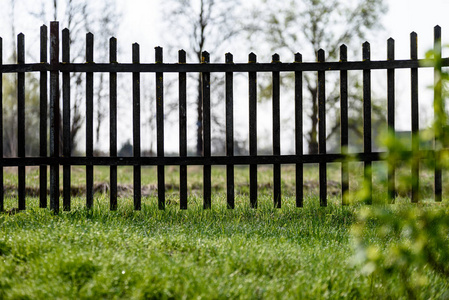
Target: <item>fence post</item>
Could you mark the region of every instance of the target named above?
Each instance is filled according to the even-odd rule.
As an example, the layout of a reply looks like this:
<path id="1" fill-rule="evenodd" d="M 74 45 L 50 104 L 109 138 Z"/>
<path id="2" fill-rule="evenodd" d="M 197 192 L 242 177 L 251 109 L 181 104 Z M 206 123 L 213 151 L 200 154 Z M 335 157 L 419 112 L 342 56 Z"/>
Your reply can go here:
<path id="1" fill-rule="evenodd" d="M 348 153 L 348 137 L 349 135 L 348 124 L 348 71 L 347 70 L 340 70 L 340 117 L 341 135 L 340 139 L 341 145 L 341 152 L 344 157 L 344 159 L 341 164 L 341 180 L 342 188 L 341 192 L 342 200 L 342 205 L 349 205 L 349 171 L 349 164 L 346 160 L 346 156 Z M 347 62 L 347 45 L 340 45 L 340 62 Z"/>
<path id="2" fill-rule="evenodd" d="M 372 128 L 371 123 L 371 70 L 366 68 L 363 72 L 363 116 L 364 128 L 363 132 L 364 138 L 364 154 L 372 154 L 372 136 L 371 132 Z M 365 202 L 368 204 L 372 204 L 372 162 L 369 157 L 364 163 L 364 182 L 365 186 L 368 190 L 368 197 Z M 366 41 L 363 45 L 363 61 L 370 61 L 370 44 Z"/>
<path id="3" fill-rule="evenodd" d="M 48 79 L 48 75 L 46 71 L 42 71 L 40 74 L 40 123 L 39 144 L 40 142 L 39 155 L 41 157 L 47 157 L 47 125 L 48 93 L 47 87 Z M 39 170 L 39 176 L 40 180 L 39 184 L 40 202 L 40 208 L 47 208 L 47 165 L 40 165 Z M 47 63 L 48 58 L 47 53 L 48 41 L 47 43 L 48 35 L 48 29 L 46 25 L 41 26 L 40 47 L 41 45 L 40 54 L 40 63 Z"/>
<path id="4" fill-rule="evenodd" d="M 412 174 L 412 193 L 411 202 L 416 204 L 419 200 L 419 165 L 420 161 L 419 146 L 419 114 L 418 91 L 418 68 L 411 68 L 411 109 L 412 131 L 412 164 L 411 168 Z M 411 60 L 418 60 L 417 39 L 417 33 L 412 32 L 410 36 L 411 50 Z"/>
<path id="5" fill-rule="evenodd" d="M 179 149 L 180 157 L 187 158 L 187 82 L 186 84 L 187 79 L 186 72 L 180 72 L 179 75 Z M 180 209 L 187 209 L 187 165 L 180 165 Z M 178 58 L 179 64 L 186 64 L 186 53 L 183 49 L 178 52 Z"/>
<path id="6" fill-rule="evenodd" d="M 18 151 L 17 153 L 19 158 L 25 158 L 25 72 L 19 72 L 17 75 L 17 110 L 18 114 L 17 118 L 18 124 Z M 18 166 L 18 210 L 25 210 L 26 205 L 25 202 L 25 191 L 26 185 L 25 181 L 26 171 L 26 166 Z M 25 63 L 25 40 L 24 36 L 21 32 L 17 38 L 17 61 L 18 65 Z"/>
<path id="7" fill-rule="evenodd" d="M 248 76 L 249 84 L 249 153 L 250 157 L 257 157 L 257 72 L 249 72 Z M 257 164 L 250 164 L 249 176 L 250 178 L 250 204 L 252 208 L 257 208 Z M 249 64 L 255 64 L 257 61 L 257 56 L 253 53 L 249 53 Z"/>
<path id="8" fill-rule="evenodd" d="M 164 154 L 164 101 L 163 78 L 163 72 L 156 72 L 156 107 L 157 147 L 157 157 L 163 160 Z M 165 209 L 165 165 L 157 165 L 158 189 L 158 208 L 161 210 Z M 156 64 L 163 64 L 163 49 L 160 47 L 155 47 L 155 60 Z"/>
<path id="9" fill-rule="evenodd" d="M 93 158 L 93 115 L 94 105 L 93 101 L 94 85 L 94 77 L 93 72 L 87 72 L 86 75 L 86 159 Z M 92 163 L 91 164 L 86 165 L 86 207 L 90 210 L 93 206 L 93 198 L 94 190 L 93 192 L 94 171 Z M 91 33 L 86 33 L 86 63 L 91 65 L 94 61 L 94 35 Z"/>
<path id="10" fill-rule="evenodd" d="M 211 130 L 210 117 L 211 113 L 210 98 L 210 72 L 202 72 L 201 76 L 202 80 L 202 90 L 203 112 L 203 155 L 205 159 L 209 159 L 211 155 Z M 211 165 L 206 163 L 203 167 L 203 209 L 211 209 Z M 208 64 L 210 60 L 209 52 L 204 51 L 202 54 L 202 64 Z"/>
<path id="11" fill-rule="evenodd" d="M 388 130 L 390 135 L 396 136 L 395 131 L 395 69 L 387 69 L 387 116 Z M 395 184 L 395 166 L 396 162 L 389 161 L 388 166 L 388 196 L 390 201 L 394 202 L 396 197 Z M 395 48 L 394 39 L 390 38 L 387 43 L 387 60 L 393 62 L 395 59 Z M 413 77 L 413 68 L 412 70 L 412 79 Z"/>
<path id="12" fill-rule="evenodd" d="M 110 92 L 110 156 L 116 159 L 117 155 L 117 72 L 110 72 L 109 76 Z M 110 210 L 117 210 L 117 165 L 110 165 Z M 113 64 L 117 63 L 117 39 L 111 36 L 110 41 L 110 63 Z"/>
<path id="13" fill-rule="evenodd" d="M 303 154 L 303 91 L 302 93 L 303 85 L 303 76 L 302 71 L 296 71 L 294 77 L 295 75 L 295 151 L 296 155 L 302 158 Z M 296 193 L 296 207 L 303 207 L 303 163 L 301 162 L 296 164 L 295 169 Z M 295 53 L 295 63 L 302 63 L 302 55 L 299 53 Z"/>
<path id="14" fill-rule="evenodd" d="M 272 131 L 273 145 L 273 155 L 278 156 L 281 154 L 280 147 L 280 71 L 272 72 L 272 110 L 273 118 L 272 116 L 273 127 Z M 273 192 L 274 208 L 281 208 L 281 166 L 278 162 L 273 165 Z M 274 54 L 272 57 L 272 63 L 280 63 L 280 58 L 278 54 Z"/>
<path id="15" fill-rule="evenodd" d="M 132 78 L 133 92 L 133 159 L 140 159 L 141 155 L 141 147 L 140 116 L 140 72 L 133 72 Z M 140 162 L 136 162 L 133 167 L 133 181 L 134 203 L 134 210 L 141 210 L 141 167 Z M 140 64 L 140 49 L 139 44 L 135 43 L 132 46 L 132 60 L 133 64 Z"/>
<path id="16" fill-rule="evenodd" d="M 53 159 L 50 167 L 50 209 L 54 211 L 55 215 L 59 213 L 59 126 L 60 122 L 59 117 L 59 72 L 58 68 L 59 60 L 59 23 L 55 21 L 50 23 L 50 64 L 51 68 L 50 75 L 50 157 Z"/>
<path id="17" fill-rule="evenodd" d="M 320 200 L 320 206 L 327 206 L 327 164 L 324 160 L 326 152 L 326 108 L 325 101 L 326 103 L 325 88 L 325 70 L 321 71 L 318 71 L 318 99 L 319 121 L 319 154 L 323 156 L 320 157 L 319 170 L 319 178 Z M 325 53 L 323 49 L 318 50 L 318 62 L 325 62 Z"/>
<path id="18" fill-rule="evenodd" d="M 62 75 L 63 108 L 63 155 L 67 160 L 71 155 L 71 143 L 70 132 L 71 116 L 70 111 L 71 107 L 70 100 L 70 72 L 63 72 Z M 71 207 L 71 164 L 64 164 L 63 169 L 63 210 L 70 211 Z M 69 31 L 66 27 L 62 32 L 62 59 L 63 63 L 70 63 L 70 42 Z"/>
<path id="19" fill-rule="evenodd" d="M 441 157 L 441 153 L 443 133 L 443 119 L 444 109 L 442 97 L 441 64 L 441 26 L 435 26 L 434 31 L 434 102 L 435 128 L 435 198 L 435 202 L 442 202 L 442 180 Z"/>
<path id="20" fill-rule="evenodd" d="M 230 158 L 234 156 L 234 131 L 233 94 L 233 72 L 226 72 L 225 77 L 226 118 L 226 155 Z M 229 163 L 226 167 L 227 189 L 227 206 L 230 210 L 235 208 L 234 181 L 234 165 Z M 233 64 L 233 55 L 230 53 L 226 53 L 225 58 L 226 64 Z"/>

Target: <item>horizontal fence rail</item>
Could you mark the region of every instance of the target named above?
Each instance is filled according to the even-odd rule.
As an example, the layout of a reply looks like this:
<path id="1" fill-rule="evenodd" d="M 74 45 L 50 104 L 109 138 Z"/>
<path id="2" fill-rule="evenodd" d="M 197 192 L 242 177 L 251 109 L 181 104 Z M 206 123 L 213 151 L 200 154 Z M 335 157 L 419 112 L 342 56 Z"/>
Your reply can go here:
<path id="1" fill-rule="evenodd" d="M 280 208 L 282 203 L 281 167 L 284 163 L 296 165 L 296 207 L 303 207 L 303 165 L 314 163 L 319 164 L 320 206 L 327 206 L 327 163 L 341 162 L 341 194 L 343 206 L 348 204 L 349 178 L 349 162 L 364 162 L 364 180 L 368 185 L 368 203 L 372 203 L 372 162 L 387 160 L 389 152 L 372 152 L 372 125 L 371 70 L 385 70 L 387 85 L 387 124 L 391 132 L 395 133 L 395 69 L 409 69 L 411 73 L 411 117 L 412 147 L 410 151 L 403 151 L 403 155 L 413 157 L 411 167 L 412 188 L 411 201 L 418 203 L 420 159 L 435 160 L 435 201 L 442 201 L 442 170 L 441 157 L 448 155 L 449 150 L 444 148 L 439 136 L 435 135 L 435 147 L 431 150 L 420 149 L 419 140 L 418 68 L 433 68 L 435 73 L 434 92 L 435 107 L 441 106 L 443 99 L 440 79 L 441 67 L 449 67 L 449 58 L 441 58 L 441 29 L 438 25 L 434 30 L 435 36 L 434 59 L 417 59 L 417 33 L 410 34 L 410 60 L 395 60 L 393 38 L 387 41 L 387 61 L 372 61 L 370 55 L 370 43 L 363 43 L 362 61 L 348 61 L 346 45 L 340 46 L 340 62 L 326 62 L 324 49 L 317 52 L 317 62 L 303 62 L 301 53 L 296 53 L 292 63 L 281 62 L 278 54 L 273 55 L 271 63 L 259 63 L 254 53 L 249 54 L 248 63 L 235 63 L 231 53 L 225 54 L 225 63 L 210 63 L 209 52 L 202 53 L 202 63 L 186 63 L 186 51 L 179 50 L 178 63 L 163 63 L 163 48 L 155 47 L 155 63 L 141 63 L 139 44 L 132 44 L 132 64 L 117 63 L 117 39 L 110 38 L 109 63 L 94 63 L 94 36 L 90 32 L 86 36 L 86 63 L 70 63 L 70 33 L 68 29 L 63 29 L 60 42 L 59 22 L 51 22 L 48 42 L 48 29 L 45 25 L 41 27 L 40 48 L 40 63 L 25 63 L 25 38 L 23 34 L 18 35 L 17 64 L 2 64 L 2 42 L 0 38 L 0 73 L 17 73 L 17 157 L 2 157 L 0 177 L 0 210 L 4 210 L 4 167 L 18 167 L 18 209 L 22 210 L 26 208 L 25 188 L 26 166 L 39 166 L 39 205 L 43 208 L 47 207 L 47 168 L 50 167 L 50 207 L 55 213 L 59 213 L 59 196 L 60 165 L 63 173 L 63 210 L 71 210 L 71 166 L 86 166 L 86 208 L 92 208 L 94 204 L 94 166 L 105 165 L 110 167 L 110 210 L 118 208 L 117 189 L 117 166 L 133 166 L 134 210 L 141 210 L 141 166 L 157 166 L 158 207 L 165 209 L 165 166 L 180 166 L 180 209 L 188 209 L 187 166 L 198 165 L 203 167 L 203 208 L 208 209 L 212 207 L 211 167 L 217 165 L 226 166 L 227 208 L 234 208 L 234 165 L 249 165 L 249 200 L 251 207 L 256 208 L 258 204 L 258 165 L 273 165 L 273 202 L 275 207 Z M 109 73 L 109 157 L 94 157 L 93 135 L 94 109 L 94 73 Z M 117 73 L 132 73 L 132 103 L 133 157 L 118 157 L 117 148 L 117 103 Z M 70 75 L 74 72 L 84 73 L 85 79 L 86 122 L 86 153 L 84 157 L 71 157 L 72 146 L 70 140 L 71 96 Z M 157 152 L 155 157 L 141 156 L 141 92 L 140 77 L 142 73 L 154 73 L 155 77 Z M 201 79 L 203 156 L 187 156 L 187 73 L 198 73 Z M 39 157 L 26 157 L 25 152 L 25 105 L 25 74 L 29 72 L 38 72 L 40 76 Z M 258 98 L 257 77 L 260 72 L 271 73 L 272 97 L 273 155 L 259 155 L 257 141 L 257 104 Z M 179 92 L 179 156 L 165 157 L 164 124 L 164 73 L 177 73 Z M 246 73 L 248 77 L 249 133 L 249 155 L 240 156 L 234 155 L 234 76 L 236 72 Z M 318 154 L 304 154 L 303 143 L 303 72 L 313 72 L 317 73 L 318 125 Z M 363 109 L 363 151 L 359 153 L 348 153 L 349 120 L 348 107 L 348 71 L 362 71 Z M 222 73 L 226 76 L 224 86 L 226 155 L 214 156 L 211 152 L 211 73 Z M 281 155 L 280 104 L 281 72 L 294 73 L 294 92 L 295 155 Z M 339 74 L 340 134 L 341 153 L 327 153 L 326 130 L 326 76 L 328 72 Z M 392 200 L 396 196 L 395 167 L 388 164 L 388 195 Z M 0 145 L 3 150 L 3 112 L 0 116 Z M 0 106 L 3 110 L 3 95 L 0 95 Z M 49 143 L 47 143 L 47 130 L 49 126 Z M 49 62 L 47 56 L 48 46 L 50 51 Z"/>

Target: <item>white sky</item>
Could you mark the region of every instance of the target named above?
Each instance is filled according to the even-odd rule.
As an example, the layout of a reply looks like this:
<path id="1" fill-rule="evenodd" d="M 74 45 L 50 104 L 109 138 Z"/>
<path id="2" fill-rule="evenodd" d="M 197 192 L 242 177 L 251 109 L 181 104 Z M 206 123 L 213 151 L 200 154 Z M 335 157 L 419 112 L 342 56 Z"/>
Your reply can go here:
<path id="1" fill-rule="evenodd" d="M 426 51 L 432 47 L 433 41 L 433 26 L 438 25 L 442 26 L 443 43 L 449 44 L 449 0 L 388 0 L 389 10 L 388 14 L 383 18 L 383 22 L 385 29 L 383 32 L 376 32 L 376 36 L 366 38 L 372 45 L 372 59 L 385 59 L 386 55 L 386 41 L 389 37 L 393 37 L 396 41 L 396 59 L 409 58 L 409 35 L 413 30 L 418 34 L 419 52 L 419 56 L 422 57 Z M 163 45 L 163 41 L 157 32 L 158 28 L 157 25 L 163 17 L 161 11 L 158 7 L 159 0 L 117 0 L 124 16 L 124 20 L 119 32 L 118 37 L 123 44 L 124 52 L 128 52 L 126 48 L 131 48 L 131 44 L 134 42 L 141 44 L 141 52 L 143 56 L 145 52 L 149 53 L 148 61 L 154 60 L 152 49 L 158 45 Z M 304 57 L 304 60 L 310 60 L 315 58 L 309 58 Z"/>

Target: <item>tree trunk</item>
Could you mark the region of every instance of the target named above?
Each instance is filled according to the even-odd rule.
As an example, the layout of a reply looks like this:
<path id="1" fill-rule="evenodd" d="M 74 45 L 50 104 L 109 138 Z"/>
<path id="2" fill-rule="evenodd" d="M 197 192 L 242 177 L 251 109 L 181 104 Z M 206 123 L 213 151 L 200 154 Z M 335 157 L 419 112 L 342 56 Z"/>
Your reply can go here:
<path id="1" fill-rule="evenodd" d="M 311 120 L 311 129 L 308 134 L 309 136 L 308 140 L 309 142 L 309 153 L 312 154 L 317 154 L 319 149 L 318 148 L 318 142 L 317 138 L 318 134 L 318 109 L 317 88 L 315 87 L 309 87 L 309 90 L 311 94 L 312 104 L 312 112 L 310 116 Z"/>

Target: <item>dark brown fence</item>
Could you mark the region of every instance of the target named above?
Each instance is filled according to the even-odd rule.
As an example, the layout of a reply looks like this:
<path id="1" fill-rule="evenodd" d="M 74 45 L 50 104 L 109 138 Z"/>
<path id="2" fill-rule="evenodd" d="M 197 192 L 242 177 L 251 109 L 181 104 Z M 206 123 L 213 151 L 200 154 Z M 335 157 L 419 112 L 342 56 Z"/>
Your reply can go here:
<path id="1" fill-rule="evenodd" d="M 257 207 L 257 165 L 273 164 L 273 197 L 275 207 L 281 207 L 281 164 L 296 164 L 296 206 L 303 206 L 303 164 L 319 163 L 320 205 L 327 206 L 327 162 L 341 162 L 342 186 L 342 204 L 348 204 L 346 199 L 349 183 L 347 152 L 348 140 L 348 70 L 361 70 L 363 74 L 363 153 L 351 153 L 352 160 L 364 162 L 365 181 L 372 182 L 370 169 L 373 161 L 383 160 L 385 152 L 372 152 L 371 95 L 371 70 L 385 70 L 387 74 L 388 127 L 394 131 L 395 117 L 395 69 L 411 69 L 411 89 L 412 155 L 435 158 L 435 201 L 441 201 L 442 191 L 442 174 L 439 160 L 442 149 L 426 150 L 419 149 L 418 135 L 419 131 L 418 86 L 418 68 L 434 68 L 436 73 L 441 72 L 441 66 L 449 66 L 449 58 L 441 58 L 441 27 L 435 27 L 435 61 L 441 61 L 441 65 L 417 58 L 417 35 L 412 32 L 410 42 L 411 56 L 409 60 L 394 60 L 394 39 L 388 39 L 388 59 L 384 61 L 370 61 L 370 43 L 363 43 L 363 61 L 347 61 L 347 48 L 343 44 L 340 49 L 340 62 L 325 62 L 325 51 L 319 50 L 317 62 L 302 62 L 302 55 L 297 53 L 293 63 L 280 63 L 278 55 L 274 55 L 272 63 L 257 63 L 256 54 L 250 53 L 248 63 L 234 63 L 232 55 L 226 54 L 225 63 L 209 63 L 209 54 L 204 52 L 201 64 L 186 64 L 186 52 L 179 50 L 179 62 L 174 64 L 163 63 L 162 48 L 156 47 L 155 64 L 139 63 L 139 44 L 134 44 L 132 50 L 132 64 L 117 63 L 117 46 L 115 37 L 110 39 L 110 63 L 94 63 L 94 37 L 89 32 L 86 39 L 86 63 L 70 63 L 69 30 L 62 30 L 62 60 L 60 60 L 59 22 L 52 22 L 50 26 L 50 63 L 47 57 L 47 26 L 41 26 L 41 63 L 25 63 L 24 35 L 18 35 L 17 64 L 4 65 L 1 60 L 2 46 L 0 39 L 0 73 L 17 73 L 18 135 L 18 148 L 17 157 L 1 159 L 0 188 L 3 192 L 3 167 L 18 167 L 18 209 L 25 210 L 25 184 L 26 166 L 40 166 L 40 207 L 47 207 L 47 167 L 50 166 L 50 209 L 59 212 L 59 167 L 63 165 L 63 210 L 70 210 L 71 166 L 78 165 L 86 166 L 86 204 L 89 209 L 93 206 L 93 166 L 98 165 L 110 165 L 110 209 L 117 209 L 117 165 L 133 165 L 134 207 L 138 211 L 141 207 L 141 166 L 151 165 L 157 166 L 158 182 L 158 202 L 160 210 L 165 207 L 165 165 L 180 165 L 180 209 L 187 209 L 187 165 L 203 165 L 203 204 L 205 209 L 211 208 L 211 165 L 226 165 L 227 183 L 227 203 L 229 208 L 234 208 L 234 165 L 249 165 L 251 207 Z M 94 157 L 93 140 L 93 77 L 95 72 L 110 73 L 110 155 L 106 157 Z M 142 157 L 140 141 L 140 73 L 154 73 L 156 82 L 157 132 L 157 157 Z M 187 157 L 186 76 L 188 72 L 201 73 L 203 109 L 203 157 Z M 70 132 L 70 72 L 86 73 L 86 157 L 71 157 Z M 132 73 L 133 117 L 133 157 L 117 157 L 117 76 L 119 72 Z M 249 85 L 249 156 L 234 156 L 233 97 L 233 75 L 236 71 L 248 73 Z M 257 155 L 257 76 L 259 72 L 272 72 L 273 138 L 273 155 Z M 303 154 L 303 72 L 318 72 L 319 129 L 319 154 Z M 25 76 L 26 72 L 40 72 L 40 157 L 25 157 Z M 179 157 L 164 157 L 164 99 L 163 95 L 164 73 L 179 73 Z M 211 156 L 210 72 L 225 73 L 226 129 L 226 156 Z M 280 72 L 293 72 L 295 77 L 294 97 L 295 101 L 295 155 L 280 155 Z M 325 93 L 327 72 L 340 72 L 340 90 L 341 154 L 326 154 L 326 100 Z M 413 187 L 411 201 L 418 202 L 419 176 L 419 158 L 412 163 Z M 390 167 L 388 191 L 391 198 L 395 196 L 394 169 Z M 47 100 L 50 104 L 50 154 L 47 153 Z M 62 77 L 62 153 L 60 153 L 60 81 Z M 439 76 L 435 76 L 435 99 L 442 99 Z M 50 76 L 49 100 L 47 88 L 48 72 Z M 4 208 L 2 192 L 0 200 L 0 210 Z M 3 131 L 3 120 L 0 119 L 0 135 Z M 3 136 L 0 137 L 0 148 L 3 149 Z"/>

